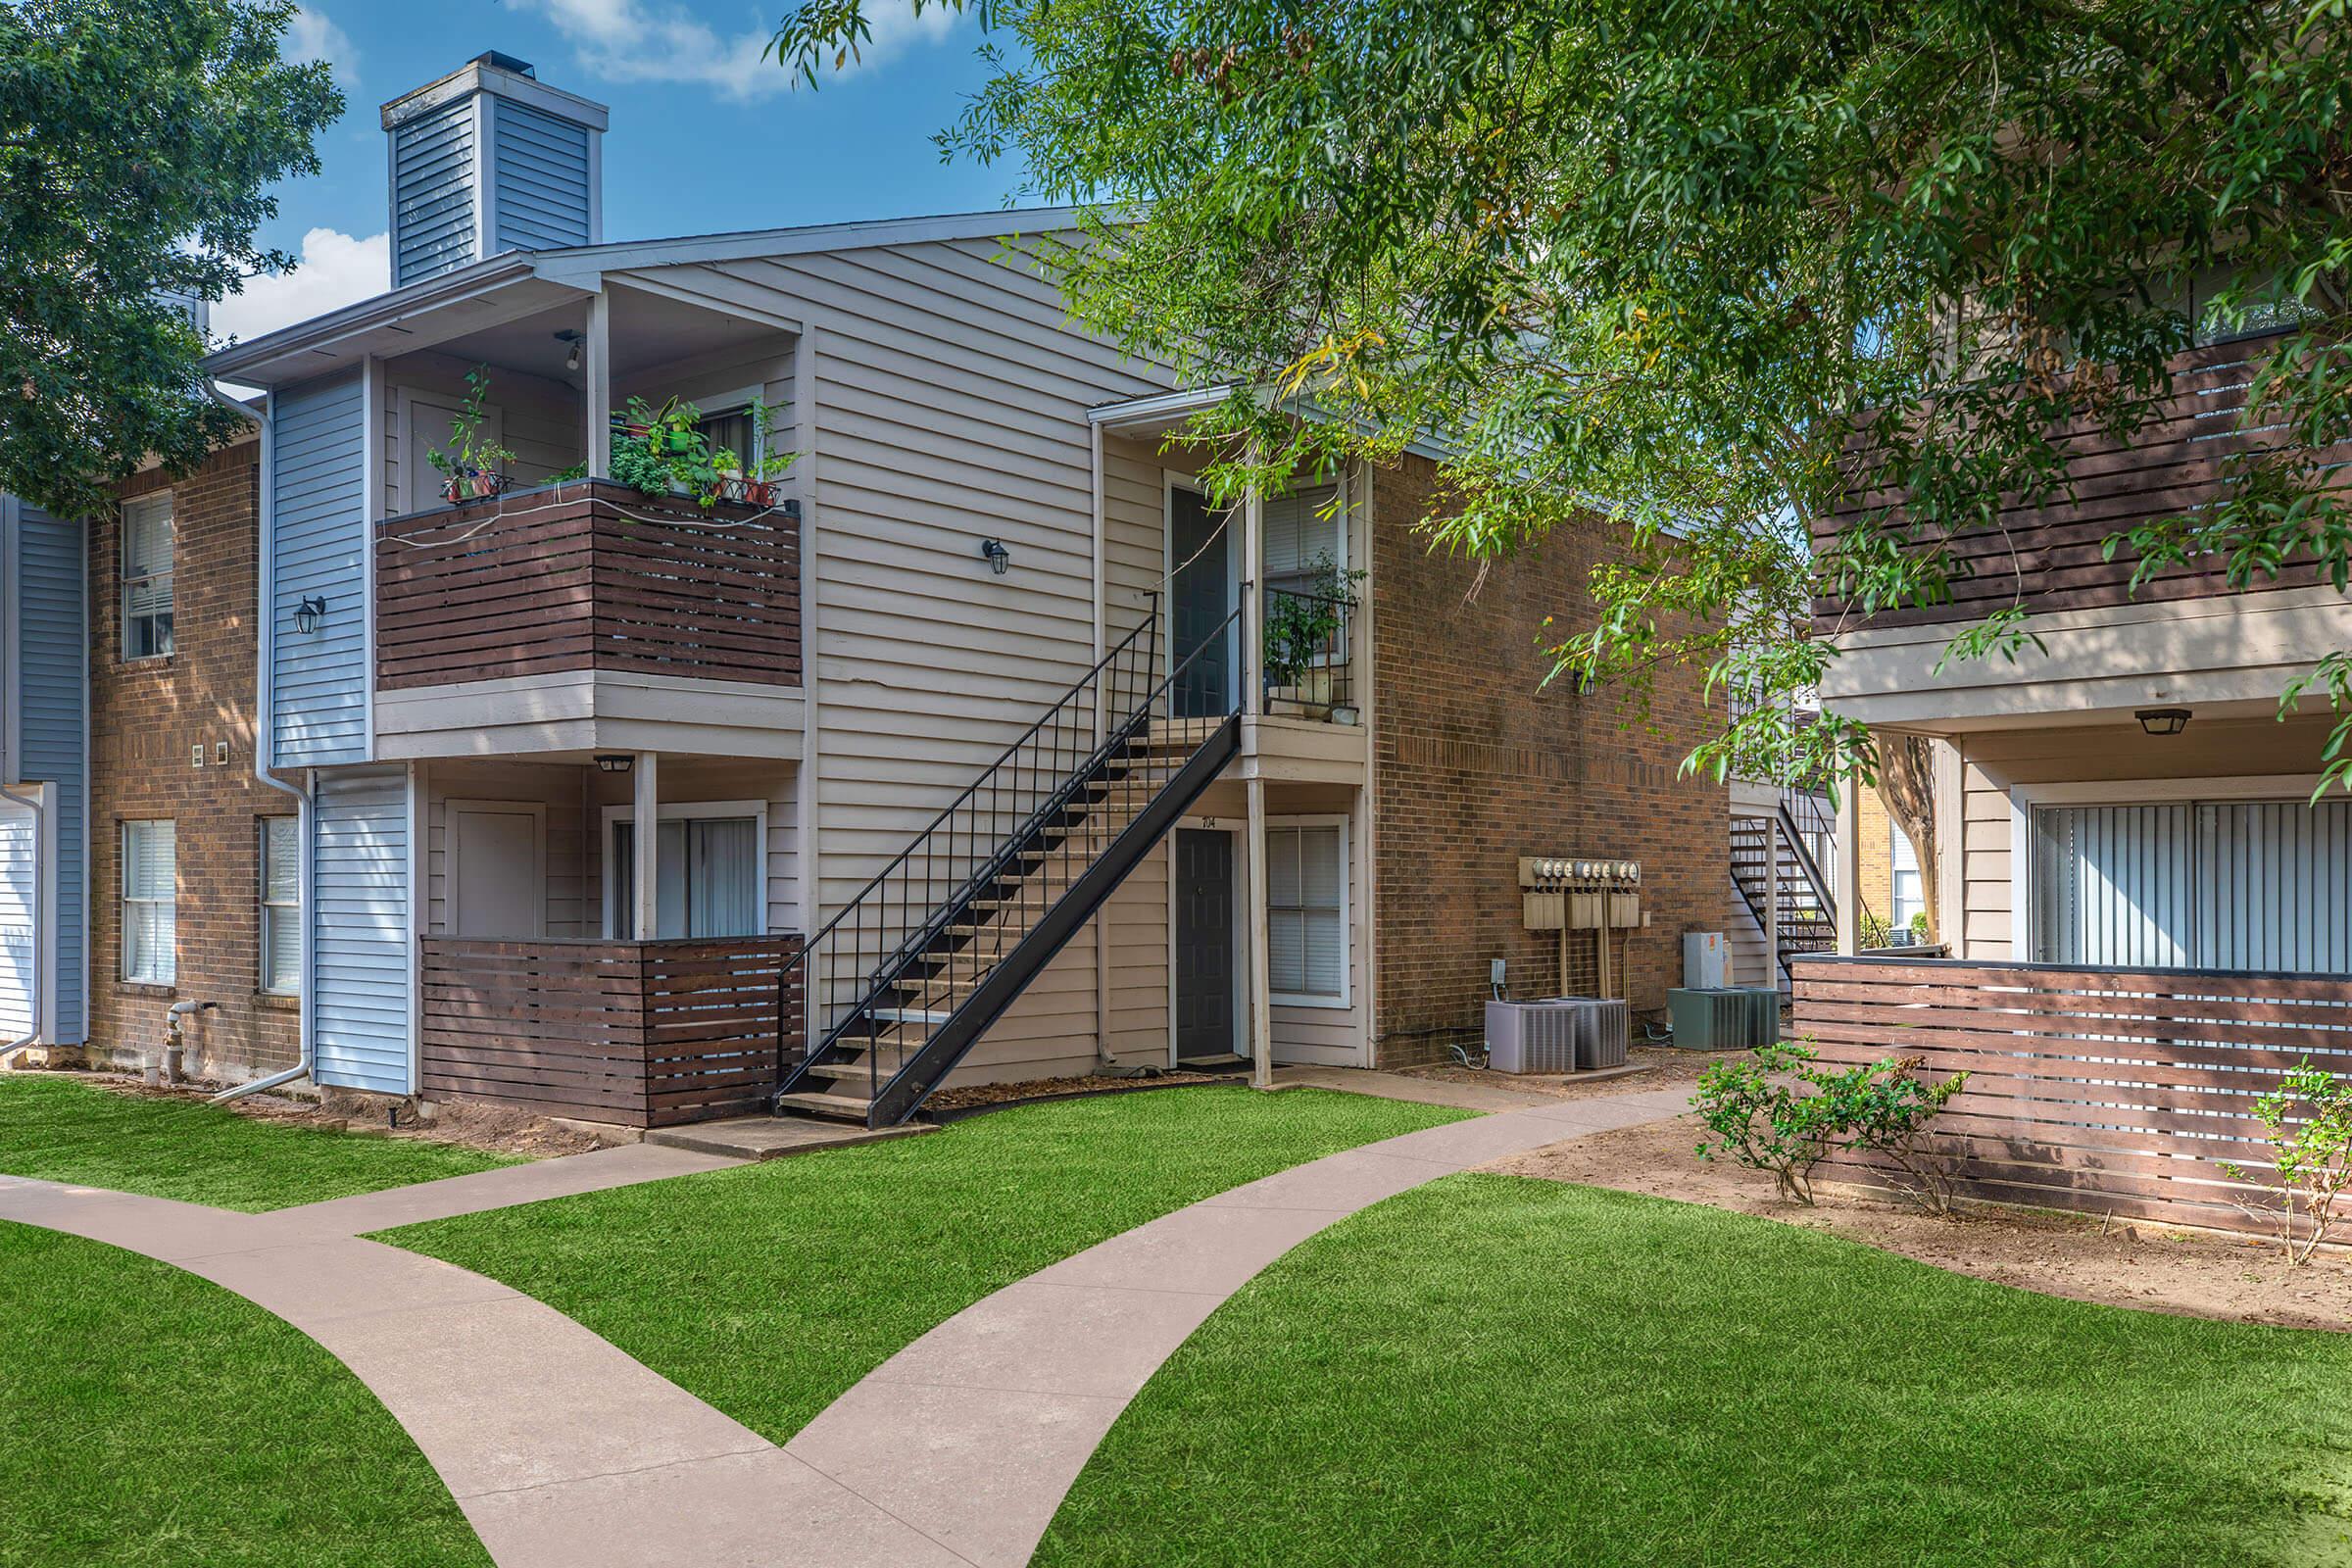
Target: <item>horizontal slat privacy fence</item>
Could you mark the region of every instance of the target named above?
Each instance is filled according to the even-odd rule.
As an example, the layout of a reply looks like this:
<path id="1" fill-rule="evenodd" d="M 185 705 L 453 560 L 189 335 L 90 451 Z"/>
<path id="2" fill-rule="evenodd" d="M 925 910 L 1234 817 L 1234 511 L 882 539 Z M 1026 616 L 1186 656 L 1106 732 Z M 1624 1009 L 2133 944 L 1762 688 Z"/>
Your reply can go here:
<path id="1" fill-rule="evenodd" d="M 1950 533 L 1949 550 L 1971 574 L 1953 584 L 1951 603 L 1880 612 L 1867 624 L 1891 625 L 1974 620 L 2016 601 L 2044 612 L 2111 607 L 2138 601 L 2202 597 L 2228 591 L 2220 560 L 2169 570 L 2132 593 L 2129 585 L 2135 562 L 2128 550 L 2104 560 L 2103 541 L 2138 522 L 2186 513 L 2222 497 L 2225 456 L 2283 446 L 2283 431 L 2263 426 L 2247 405 L 2254 369 L 2277 338 L 2263 335 L 2193 351 L 2177 359 L 2170 402 L 2124 446 L 2097 428 L 2078 428 L 2061 442 L 2071 493 L 2049 507 L 2029 507 L 2006 495 L 1996 524 Z M 1900 499 L 1896 489 L 1864 489 L 1813 524 L 1815 552 L 1825 555 L 1855 518 Z M 1844 603 L 1826 596 L 1815 601 L 1815 626 L 1825 634 L 1863 623 L 1844 620 Z M 2352 482 L 2352 444 L 2340 444 L 2313 455 L 2341 483 Z M 2303 586 L 2319 580 L 2307 561 L 2254 586 L 2255 590 Z M 1857 466 L 1868 473 L 1868 458 L 1856 456 Z"/>
<path id="2" fill-rule="evenodd" d="M 1937 1146 L 1957 1162 L 1960 1193 L 1976 1198 L 2233 1230 L 2271 1230 L 2261 1194 L 2230 1179 L 2219 1162 L 2232 1160 L 2260 1178 L 2271 1157 L 2252 1105 L 2304 1058 L 2334 1071 L 2352 1071 L 2352 979 L 2190 969 L 2117 970 L 2045 964 L 1995 964 L 1803 956 L 1793 962 L 1793 1034 L 1837 1065 L 1917 1055 L 1932 1080 L 1962 1069 L 1973 1075 L 1937 1123 Z M 1869 1163 L 1838 1158 L 1822 1168 L 1830 1179 L 1872 1180 Z"/>
<path id="3" fill-rule="evenodd" d="M 421 1084 L 426 1094 L 467 1097 L 556 1114 L 647 1128 L 758 1111 L 780 1081 L 779 1061 L 799 1056 L 802 1027 L 801 968 L 783 968 L 802 944 L 798 935 L 639 942 L 559 939 L 485 940 L 437 937 L 422 938 Z"/>
<path id="4" fill-rule="evenodd" d="M 706 512 L 682 500 L 660 500 L 607 481 L 583 479 L 387 520 L 379 526 L 376 555 L 376 682 L 383 690 L 575 670 L 623 670 L 779 685 L 801 684 L 798 522 L 785 513 L 719 504 Z"/>

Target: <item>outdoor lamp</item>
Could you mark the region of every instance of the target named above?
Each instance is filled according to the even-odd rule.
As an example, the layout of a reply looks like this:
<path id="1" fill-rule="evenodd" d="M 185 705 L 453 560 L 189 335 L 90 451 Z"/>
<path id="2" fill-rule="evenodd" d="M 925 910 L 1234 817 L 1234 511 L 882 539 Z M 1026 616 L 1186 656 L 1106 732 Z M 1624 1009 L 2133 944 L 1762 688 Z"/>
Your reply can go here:
<path id="1" fill-rule="evenodd" d="M 2183 708 L 2164 708 L 2138 710 L 2135 715 L 2144 732 L 2151 736 L 2170 736 L 2181 733 L 2191 715 L 2191 710 Z"/>
<path id="2" fill-rule="evenodd" d="M 293 617 L 296 629 L 300 634 L 309 635 L 317 630 L 326 612 L 327 604 L 323 596 L 306 596 L 300 602 Z"/>
<path id="3" fill-rule="evenodd" d="M 1009 564 L 1009 551 L 999 539 L 989 538 L 981 542 L 979 553 L 987 562 L 992 572 L 1001 576 L 1006 574 Z"/>
<path id="4" fill-rule="evenodd" d="M 564 367 L 565 370 L 575 372 L 580 368 L 582 361 L 582 345 L 585 334 L 575 329 L 564 329 L 553 334 L 556 339 L 566 344 L 568 348 Z"/>
<path id="5" fill-rule="evenodd" d="M 633 754 L 595 754 L 594 760 L 599 769 L 609 773 L 628 773 L 633 765 Z"/>

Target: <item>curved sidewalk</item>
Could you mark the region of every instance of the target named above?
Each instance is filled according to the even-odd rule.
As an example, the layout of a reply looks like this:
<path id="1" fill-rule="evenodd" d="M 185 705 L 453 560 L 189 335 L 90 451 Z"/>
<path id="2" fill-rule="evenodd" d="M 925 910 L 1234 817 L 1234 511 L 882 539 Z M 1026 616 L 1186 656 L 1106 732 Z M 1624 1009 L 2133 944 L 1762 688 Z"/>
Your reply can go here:
<path id="1" fill-rule="evenodd" d="M 1420 1131 L 1310 1162 L 1229 1191 L 1106 1241 L 1000 1291 L 941 1324 L 868 1375 L 779 1449 L 552 1308 L 468 1270 L 355 1237 L 352 1231 L 727 1164 L 681 1152 L 623 1160 L 589 1155 L 258 1215 L 0 1175 L 0 1217 L 78 1234 L 171 1262 L 244 1296 L 302 1330 L 347 1364 L 414 1438 L 502 1568 L 695 1563 L 720 1568 L 912 1568 L 1023 1564 L 1094 1448 L 1147 1379 L 1222 1301 L 1290 1248 L 1363 1207 L 1441 1176 L 1571 1137 L 1672 1117 L 1688 1108 L 1680 1090 L 1541 1103 Z"/>

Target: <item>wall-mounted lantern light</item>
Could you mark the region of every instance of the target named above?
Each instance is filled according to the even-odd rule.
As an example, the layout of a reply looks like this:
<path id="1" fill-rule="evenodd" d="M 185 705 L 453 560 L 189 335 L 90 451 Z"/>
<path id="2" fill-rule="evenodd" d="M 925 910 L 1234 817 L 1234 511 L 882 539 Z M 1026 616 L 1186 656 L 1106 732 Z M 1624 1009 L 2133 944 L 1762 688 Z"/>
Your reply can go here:
<path id="1" fill-rule="evenodd" d="M 296 630 L 302 635 L 309 635 L 317 631 L 326 612 L 327 603 L 323 596 L 306 596 L 300 602 L 293 617 Z"/>
<path id="2" fill-rule="evenodd" d="M 583 354 L 582 346 L 585 334 L 575 329 L 563 329 L 552 334 L 556 340 L 566 344 L 568 348 L 564 368 L 567 372 L 575 372 L 580 369 Z"/>
<path id="3" fill-rule="evenodd" d="M 2151 736 L 2170 736 L 2181 733 L 2191 715 L 2191 710 L 2183 708 L 2166 708 L 2138 710 L 2135 715 L 2144 732 Z"/>
<path id="4" fill-rule="evenodd" d="M 597 754 L 594 758 L 595 762 L 600 770 L 609 773 L 628 773 L 633 765 L 633 754 Z"/>
<path id="5" fill-rule="evenodd" d="M 1001 576 L 1007 573 L 1009 565 L 1009 551 L 999 539 L 990 538 L 982 541 L 979 550 L 981 557 L 986 560 L 992 572 Z"/>

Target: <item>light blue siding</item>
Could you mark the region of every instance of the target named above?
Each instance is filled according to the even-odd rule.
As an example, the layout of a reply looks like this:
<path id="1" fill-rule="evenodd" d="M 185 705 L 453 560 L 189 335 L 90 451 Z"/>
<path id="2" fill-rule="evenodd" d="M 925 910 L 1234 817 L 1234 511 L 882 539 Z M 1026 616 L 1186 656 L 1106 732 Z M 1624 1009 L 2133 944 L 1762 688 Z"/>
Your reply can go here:
<path id="1" fill-rule="evenodd" d="M 425 113 L 392 130 L 393 283 L 396 287 L 445 273 L 477 260 L 475 222 L 476 153 L 474 97 L 469 94 Z"/>
<path id="2" fill-rule="evenodd" d="M 24 781 L 54 784 L 53 877 L 57 914 L 50 987 L 52 1040 L 63 1045 L 86 1038 L 85 951 L 87 923 L 86 787 L 87 778 L 85 533 L 80 524 L 58 519 L 28 505 L 20 507 L 18 529 L 19 766 Z"/>
<path id="3" fill-rule="evenodd" d="M 584 127 L 500 97 L 485 100 L 494 119 L 492 164 L 493 253 L 579 245 L 589 243 L 589 131 Z"/>
<path id="4" fill-rule="evenodd" d="M 315 819 L 313 1024 L 314 1078 L 318 1084 L 398 1094 L 411 1092 L 409 1034 L 410 924 L 407 775 L 404 768 L 372 767 L 321 774 L 317 781 Z"/>
<path id="5" fill-rule="evenodd" d="M 364 395 L 357 373 L 279 392 L 272 399 L 270 467 L 272 608 L 271 760 L 281 768 L 366 760 L 367 666 L 366 650 Z M 324 599 L 327 609 L 319 628 L 307 634 L 294 630 L 294 614 L 306 595 Z"/>

